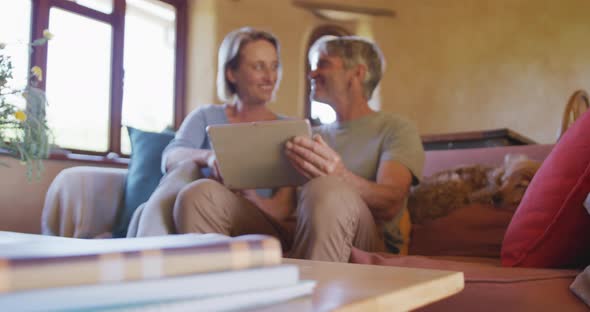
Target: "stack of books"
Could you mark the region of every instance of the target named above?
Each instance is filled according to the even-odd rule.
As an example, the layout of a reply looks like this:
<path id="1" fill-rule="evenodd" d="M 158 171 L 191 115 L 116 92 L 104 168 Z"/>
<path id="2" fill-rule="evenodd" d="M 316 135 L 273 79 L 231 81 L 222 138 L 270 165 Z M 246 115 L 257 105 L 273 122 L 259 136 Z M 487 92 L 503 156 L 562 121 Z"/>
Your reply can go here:
<path id="1" fill-rule="evenodd" d="M 297 266 L 281 264 L 282 256 L 280 242 L 273 237 L 262 235 L 246 235 L 233 238 L 216 234 L 189 234 L 127 239 L 104 239 L 86 240 L 0 232 L 0 270 L 0 309 L 7 311 L 124 310 L 130 309 L 157 308 L 164 310 L 219 311 L 251 308 L 275 303 L 310 294 L 316 282 L 300 280 Z"/>

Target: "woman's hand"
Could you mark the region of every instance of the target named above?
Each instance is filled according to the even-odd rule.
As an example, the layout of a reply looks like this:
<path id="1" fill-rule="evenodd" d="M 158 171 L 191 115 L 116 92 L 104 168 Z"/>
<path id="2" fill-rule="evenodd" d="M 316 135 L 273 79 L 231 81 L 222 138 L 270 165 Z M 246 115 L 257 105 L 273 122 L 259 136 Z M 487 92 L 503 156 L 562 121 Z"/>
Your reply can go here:
<path id="1" fill-rule="evenodd" d="M 239 191 L 239 194 L 251 202 L 256 206 L 274 219 L 279 222 L 285 221 L 294 211 L 296 206 L 295 195 L 295 187 L 282 187 L 277 190 L 271 198 L 265 198 L 257 194 L 255 190 L 252 189 Z"/>
<path id="2" fill-rule="evenodd" d="M 191 161 L 201 168 L 210 168 L 210 174 L 209 178 L 222 182 L 222 178 L 219 169 L 215 154 L 212 150 L 202 149 L 198 149 L 183 147 L 176 147 L 167 152 L 166 157 L 166 171 L 167 171 L 184 161 Z"/>
<path id="3" fill-rule="evenodd" d="M 216 158 L 215 153 L 211 150 L 206 157 L 206 166 L 211 169 L 210 170 L 210 174 L 209 178 L 217 181 L 223 184 L 223 180 L 220 173 L 219 168 L 218 162 Z M 199 164 L 199 162 L 196 163 Z"/>
<path id="4" fill-rule="evenodd" d="M 344 176 L 349 173 L 348 169 L 343 165 L 340 155 L 327 145 L 320 135 L 316 134 L 312 139 L 300 136 L 295 137 L 286 143 L 286 154 L 293 165 L 301 174 L 310 179 L 322 176 L 334 175 L 335 176 Z"/>

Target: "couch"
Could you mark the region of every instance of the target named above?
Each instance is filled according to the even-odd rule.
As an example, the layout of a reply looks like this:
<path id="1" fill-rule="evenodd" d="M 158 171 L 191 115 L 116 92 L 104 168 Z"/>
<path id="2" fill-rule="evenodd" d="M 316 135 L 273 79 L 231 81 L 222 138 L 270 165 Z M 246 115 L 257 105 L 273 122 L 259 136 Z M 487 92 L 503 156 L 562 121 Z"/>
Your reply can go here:
<path id="1" fill-rule="evenodd" d="M 519 268 L 502 267 L 499 260 L 503 234 L 511 217 L 511 213 L 495 214 L 493 209 L 479 208 L 468 212 L 468 218 L 458 218 L 457 224 L 447 224 L 446 228 L 433 229 L 423 225 L 413 225 L 408 255 L 396 255 L 381 253 L 370 253 L 354 249 L 350 261 L 356 263 L 454 270 L 465 272 L 466 287 L 460 294 L 422 308 L 426 311 L 451 311 L 458 310 L 473 311 L 533 311 L 586 311 L 589 307 L 570 291 L 569 287 L 582 270 Z M 63 170 L 55 179 L 47 193 L 42 219 L 42 234 L 86 238 L 101 236 L 112 231 L 113 222 L 123 201 L 126 169 L 111 169 L 91 167 L 76 167 Z M 552 149 L 553 145 L 514 146 L 436 151 L 427 151 L 424 176 L 428 176 L 438 171 L 459 165 L 477 164 L 500 165 L 507 153 L 524 154 L 533 159 L 542 161 Z M 70 222 L 61 225 L 56 221 L 65 213 Z M 86 211 L 87 215 L 81 215 L 75 211 Z M 428 231 L 430 236 L 419 236 Z"/>
<path id="2" fill-rule="evenodd" d="M 453 212 L 442 220 L 436 220 L 430 224 L 412 226 L 409 255 L 400 256 L 382 253 L 370 253 L 354 248 L 350 262 L 366 264 L 410 267 L 462 271 L 465 277 L 465 289 L 456 295 L 422 308 L 423 311 L 560 311 L 586 311 L 590 308 L 570 290 L 570 286 L 581 270 L 503 267 L 500 261 L 500 251 L 504 234 L 514 211 L 499 210 L 481 205 L 468 205 Z M 543 161 L 552 149 L 554 145 L 525 145 L 517 146 L 431 151 L 427 151 L 424 176 L 428 176 L 442 170 L 462 165 L 480 164 L 494 166 L 500 165 L 508 153 L 523 154 L 534 160 Z"/>

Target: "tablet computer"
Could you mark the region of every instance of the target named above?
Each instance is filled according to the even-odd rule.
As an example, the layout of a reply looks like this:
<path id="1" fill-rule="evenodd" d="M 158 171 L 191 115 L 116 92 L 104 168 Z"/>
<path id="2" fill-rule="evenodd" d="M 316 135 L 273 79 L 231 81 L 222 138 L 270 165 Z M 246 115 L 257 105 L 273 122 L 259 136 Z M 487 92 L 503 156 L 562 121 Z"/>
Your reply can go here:
<path id="1" fill-rule="evenodd" d="M 207 132 L 218 163 L 220 173 L 226 186 L 231 189 L 244 189 L 271 188 L 285 186 L 296 186 L 304 184 L 307 180 L 291 164 L 285 154 L 285 143 L 290 139 L 296 136 L 302 136 L 311 137 L 311 128 L 308 120 L 278 120 L 247 123 L 216 125 L 207 126 Z"/>

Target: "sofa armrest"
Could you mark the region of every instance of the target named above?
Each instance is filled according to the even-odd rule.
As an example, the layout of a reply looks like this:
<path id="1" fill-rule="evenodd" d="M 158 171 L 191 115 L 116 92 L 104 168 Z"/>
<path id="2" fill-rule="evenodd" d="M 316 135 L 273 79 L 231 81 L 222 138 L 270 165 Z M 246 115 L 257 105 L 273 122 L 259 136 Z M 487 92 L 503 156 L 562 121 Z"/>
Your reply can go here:
<path id="1" fill-rule="evenodd" d="M 47 192 L 43 209 L 41 222 L 42 234 L 81 238 L 92 238 L 107 232 L 111 232 L 112 227 L 122 202 L 125 179 L 128 169 L 80 166 L 65 169 L 58 174 L 52 182 Z"/>

